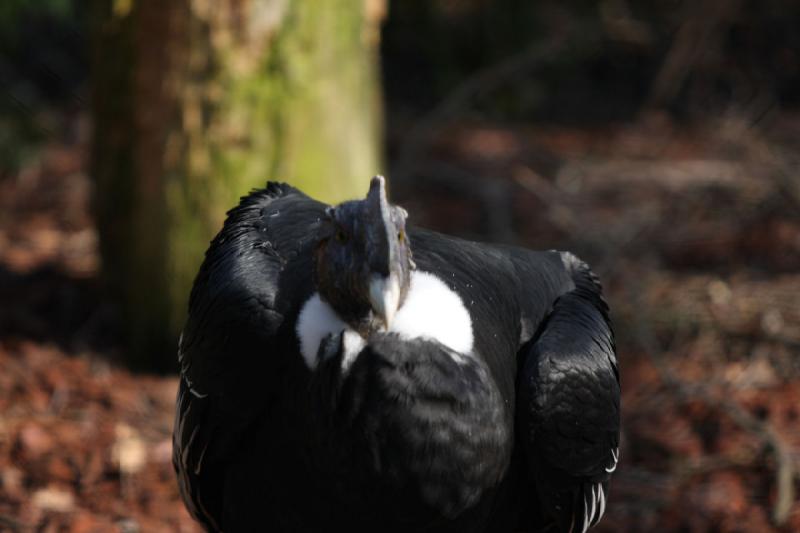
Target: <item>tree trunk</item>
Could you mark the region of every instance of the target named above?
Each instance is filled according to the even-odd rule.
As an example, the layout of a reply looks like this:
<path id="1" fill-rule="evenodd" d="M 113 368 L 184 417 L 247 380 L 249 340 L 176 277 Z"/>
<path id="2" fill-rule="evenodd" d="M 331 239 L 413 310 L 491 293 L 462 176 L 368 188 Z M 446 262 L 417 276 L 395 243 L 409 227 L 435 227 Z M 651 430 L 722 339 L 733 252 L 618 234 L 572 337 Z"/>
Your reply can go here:
<path id="1" fill-rule="evenodd" d="M 221 226 L 226 211 L 238 202 L 239 197 L 271 180 L 288 181 L 318 199 L 332 203 L 365 194 L 369 178 L 381 170 L 381 114 L 376 50 L 385 0 L 94 0 L 92 15 L 93 39 L 93 103 L 94 133 L 92 171 L 96 184 L 96 209 L 104 271 L 110 288 L 120 303 L 131 367 L 161 370 L 174 368 L 176 339 L 184 319 L 189 290 L 208 243 Z"/>

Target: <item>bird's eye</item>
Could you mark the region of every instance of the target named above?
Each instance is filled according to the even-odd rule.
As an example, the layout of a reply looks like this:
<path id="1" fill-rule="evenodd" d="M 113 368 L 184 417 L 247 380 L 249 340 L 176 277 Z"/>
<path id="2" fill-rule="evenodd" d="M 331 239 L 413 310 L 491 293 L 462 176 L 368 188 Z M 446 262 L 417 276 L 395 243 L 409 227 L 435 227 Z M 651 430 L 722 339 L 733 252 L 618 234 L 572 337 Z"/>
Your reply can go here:
<path id="1" fill-rule="evenodd" d="M 397 235 L 398 241 L 402 243 L 403 242 L 405 241 L 405 234 L 404 230 L 401 229 L 398 233 Z"/>
<path id="2" fill-rule="evenodd" d="M 347 235 L 342 229 L 338 229 L 336 232 L 335 237 L 338 242 L 343 243 L 347 241 Z"/>

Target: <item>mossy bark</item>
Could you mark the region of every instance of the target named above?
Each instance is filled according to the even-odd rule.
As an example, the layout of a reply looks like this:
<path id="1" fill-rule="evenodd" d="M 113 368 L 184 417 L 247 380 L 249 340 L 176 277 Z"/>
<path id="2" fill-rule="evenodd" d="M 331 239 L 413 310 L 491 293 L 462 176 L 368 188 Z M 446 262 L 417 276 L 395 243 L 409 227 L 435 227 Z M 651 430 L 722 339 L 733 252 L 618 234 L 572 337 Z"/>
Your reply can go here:
<path id="1" fill-rule="evenodd" d="M 95 0 L 92 11 L 93 43 L 93 114 L 95 130 L 91 168 L 96 182 L 96 208 L 105 276 L 121 305 L 130 362 L 133 367 L 164 370 L 174 367 L 175 343 L 184 318 L 189 289 L 209 241 L 220 227 L 226 210 L 237 203 L 239 197 L 271 180 L 288 181 L 317 198 L 331 203 L 365 195 L 369 177 L 381 171 L 381 115 L 377 58 L 379 27 L 385 0 Z"/>

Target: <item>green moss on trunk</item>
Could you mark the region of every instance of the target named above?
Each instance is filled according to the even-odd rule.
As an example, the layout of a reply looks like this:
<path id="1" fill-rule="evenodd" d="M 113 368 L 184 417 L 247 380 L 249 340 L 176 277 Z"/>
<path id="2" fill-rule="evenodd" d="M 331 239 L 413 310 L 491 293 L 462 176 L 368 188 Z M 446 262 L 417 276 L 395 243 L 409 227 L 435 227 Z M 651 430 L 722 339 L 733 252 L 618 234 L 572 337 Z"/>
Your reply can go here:
<path id="1" fill-rule="evenodd" d="M 270 179 L 291 182 L 315 197 L 332 203 L 364 194 L 370 176 L 381 171 L 381 120 L 377 66 L 377 37 L 383 1 L 374 0 L 183 0 L 165 3 L 155 0 L 132 0 L 121 7 L 119 0 L 94 0 L 93 21 L 96 49 L 94 87 L 95 140 L 92 169 L 98 186 L 96 202 L 105 273 L 124 310 L 132 366 L 165 370 L 173 366 L 175 340 L 184 318 L 189 289 L 209 241 L 221 224 L 226 210 L 238 202 L 238 198 Z"/>

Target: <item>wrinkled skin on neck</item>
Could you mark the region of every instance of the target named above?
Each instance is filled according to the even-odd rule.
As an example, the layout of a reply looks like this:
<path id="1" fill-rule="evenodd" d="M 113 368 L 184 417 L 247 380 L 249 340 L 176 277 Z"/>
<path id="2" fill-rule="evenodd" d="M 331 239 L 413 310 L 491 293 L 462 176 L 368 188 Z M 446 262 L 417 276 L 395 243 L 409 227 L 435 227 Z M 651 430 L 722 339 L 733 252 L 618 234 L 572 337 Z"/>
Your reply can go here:
<path id="1" fill-rule="evenodd" d="M 388 203 L 385 190 L 385 182 L 382 177 L 375 177 L 371 183 L 366 199 L 345 202 L 327 210 L 327 217 L 321 224 L 315 259 L 315 281 L 321 297 L 328 302 L 342 319 L 365 337 L 370 333 L 388 327 L 394 314 L 404 301 L 409 287 L 410 273 L 413 268 L 410 244 L 405 231 L 406 211 Z"/>

